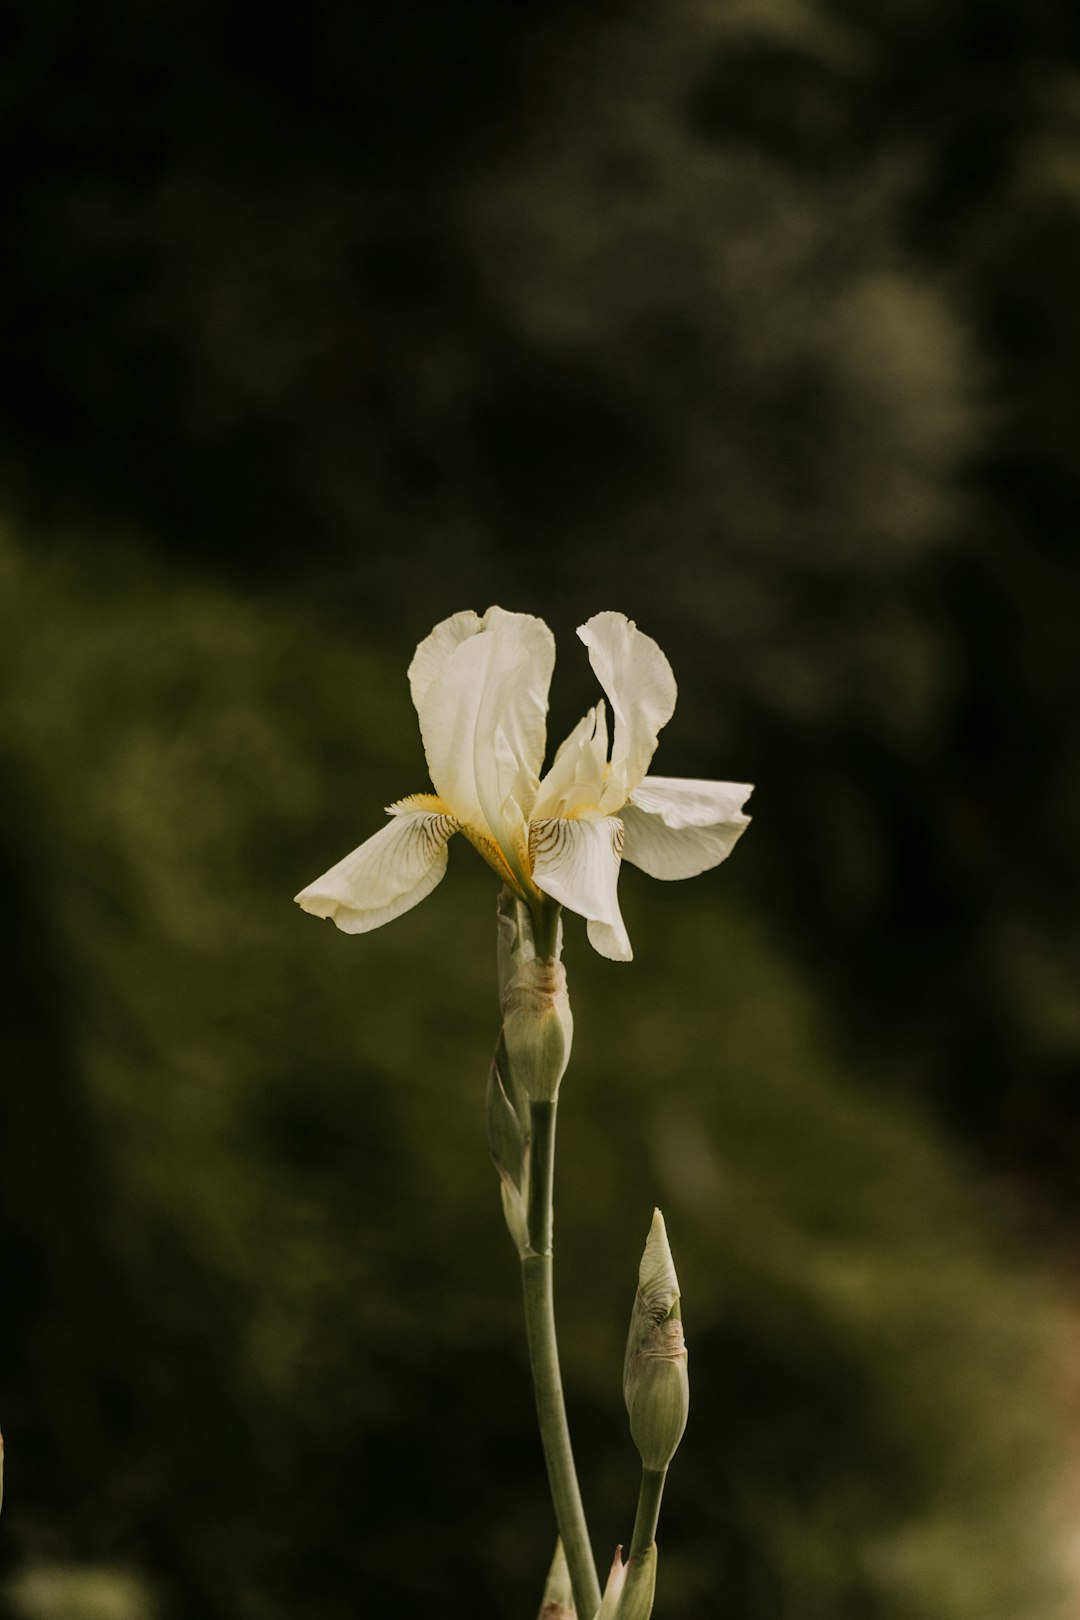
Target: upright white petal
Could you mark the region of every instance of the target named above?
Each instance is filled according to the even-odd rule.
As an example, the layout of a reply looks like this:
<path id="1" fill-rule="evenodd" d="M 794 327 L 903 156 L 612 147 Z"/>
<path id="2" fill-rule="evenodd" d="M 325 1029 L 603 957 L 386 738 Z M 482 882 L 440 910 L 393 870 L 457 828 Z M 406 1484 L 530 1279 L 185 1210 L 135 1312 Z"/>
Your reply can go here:
<path id="1" fill-rule="evenodd" d="M 489 729 L 496 735 L 495 768 L 490 781 L 490 795 L 502 805 L 510 798 L 527 821 L 533 812 L 546 746 L 546 721 L 549 689 L 555 662 L 555 640 L 548 626 L 539 618 L 491 607 L 485 615 L 484 630 L 497 648 L 480 718 L 478 758 L 486 760 L 483 740 Z"/>
<path id="2" fill-rule="evenodd" d="M 526 861 L 527 822 L 535 800 L 545 744 L 547 698 L 554 661 L 554 640 L 548 627 L 540 619 L 492 607 L 482 620 L 462 614 L 444 623 L 420 648 L 411 668 L 413 692 L 432 781 L 451 812 L 497 844 L 515 875 L 520 876 Z"/>
<path id="3" fill-rule="evenodd" d="M 611 764 L 600 807 L 607 813 L 618 812 L 645 774 L 657 745 L 658 734 L 674 712 L 678 690 L 669 662 L 654 640 L 639 631 L 634 623 L 618 612 L 604 612 L 594 616 L 576 632 L 588 649 L 591 666 L 610 700 L 615 721 Z"/>
<path id="4" fill-rule="evenodd" d="M 690 878 L 719 864 L 727 857 L 751 819 L 741 809 L 752 791 L 751 785 L 648 776 L 635 788 L 621 814 L 625 827 L 624 858 L 659 880 Z"/>
<path id="5" fill-rule="evenodd" d="M 483 627 L 483 622 L 473 610 L 466 610 L 453 615 L 437 624 L 429 635 L 418 646 L 408 669 L 408 676 L 413 703 L 418 711 L 423 696 L 427 689 L 444 671 L 447 663 L 458 646 L 479 633 Z"/>
<path id="6" fill-rule="evenodd" d="M 573 816 L 585 809 L 598 810 L 608 770 L 607 758 L 608 734 L 605 705 L 602 701 L 587 713 L 561 745 L 549 770 L 540 783 L 533 814 L 536 819 Z"/>
<path id="7" fill-rule="evenodd" d="M 295 897 L 301 907 L 315 916 L 332 919 L 338 928 L 347 933 L 364 933 L 387 923 L 419 903 L 439 884 L 447 868 L 447 841 L 459 824 L 428 795 L 417 795 L 389 807 L 391 822 Z"/>
<path id="8" fill-rule="evenodd" d="M 623 836 L 622 823 L 614 816 L 585 815 L 575 819 L 553 818 L 535 821 L 532 826 L 533 879 L 539 889 L 587 920 L 589 940 L 599 953 L 614 960 L 630 961 L 632 950 L 618 904 L 617 887 Z"/>

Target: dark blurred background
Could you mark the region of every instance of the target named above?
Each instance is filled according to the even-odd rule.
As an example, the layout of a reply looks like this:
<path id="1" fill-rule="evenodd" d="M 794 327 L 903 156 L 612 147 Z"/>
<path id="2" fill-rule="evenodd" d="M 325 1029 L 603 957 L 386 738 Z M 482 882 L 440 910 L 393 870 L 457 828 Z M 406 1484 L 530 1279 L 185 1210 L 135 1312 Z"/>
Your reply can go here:
<path id="1" fill-rule="evenodd" d="M 340 1620 L 366 1614 L 532 1615 L 552 1542 L 517 1314 L 515 1264 L 483 1145 L 482 1090 L 495 1027 L 492 875 L 463 846 L 434 897 L 381 933 L 350 940 L 298 913 L 289 896 L 380 825 L 382 805 L 427 783 L 404 672 L 416 641 L 449 612 L 496 603 L 545 615 L 560 639 L 551 728 L 556 742 L 597 694 L 573 626 L 604 607 L 633 615 L 670 655 L 682 693 L 657 769 L 757 782 L 754 826 L 728 866 L 684 886 L 622 876 L 634 964 L 600 962 L 571 918 L 566 946 L 578 1034 L 563 1104 L 558 1253 L 566 1380 L 599 1557 L 629 1535 L 636 1475 L 619 1394 L 622 1340 L 652 1204 L 664 1205 L 682 1279 L 695 1404 L 662 1521 L 659 1620 L 1054 1620 L 1076 1612 L 1080 1402 L 1075 1383 L 1080 923 L 1076 510 L 1080 493 L 1080 12 L 1065 0 L 772 0 L 354 5 L 322 0 L 278 19 L 240 0 L 13 0 L 0 13 L 5 243 L 0 269 L 0 863 L 7 914 L 0 985 L 0 1409 L 9 1460 L 0 1554 L 2 1620 Z"/>

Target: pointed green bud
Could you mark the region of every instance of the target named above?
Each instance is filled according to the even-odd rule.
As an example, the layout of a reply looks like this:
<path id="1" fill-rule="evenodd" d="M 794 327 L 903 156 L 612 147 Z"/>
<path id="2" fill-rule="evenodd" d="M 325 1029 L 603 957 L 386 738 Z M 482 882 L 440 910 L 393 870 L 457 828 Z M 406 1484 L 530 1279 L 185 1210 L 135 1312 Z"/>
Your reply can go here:
<path id="1" fill-rule="evenodd" d="M 559 1538 L 546 1581 L 538 1620 L 577 1620 L 569 1572 L 561 1540 Z"/>
<path id="2" fill-rule="evenodd" d="M 519 958 L 517 969 L 503 990 L 503 1039 L 515 1088 L 520 1087 L 532 1102 L 554 1102 L 569 1059 L 572 1041 L 573 1023 L 566 983 L 566 974 L 561 962 Z"/>
<path id="3" fill-rule="evenodd" d="M 624 1365 L 624 1396 L 630 1419 L 631 1433 L 645 1469 L 660 1474 L 668 1467 L 685 1430 L 689 1405 L 687 1354 L 682 1329 L 679 1286 L 661 1212 L 656 1209 L 639 1269 L 639 1283 L 632 1314 Z"/>

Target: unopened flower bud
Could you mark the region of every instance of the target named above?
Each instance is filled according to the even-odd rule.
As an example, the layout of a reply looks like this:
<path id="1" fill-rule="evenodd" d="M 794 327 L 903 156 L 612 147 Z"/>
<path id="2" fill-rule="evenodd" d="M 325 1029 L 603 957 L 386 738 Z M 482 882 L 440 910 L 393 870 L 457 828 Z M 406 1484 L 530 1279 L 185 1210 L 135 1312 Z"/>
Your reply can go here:
<path id="1" fill-rule="evenodd" d="M 554 1102 L 569 1059 L 572 1041 L 573 1023 L 566 983 L 565 969 L 560 962 L 527 959 L 519 962 L 517 970 L 503 991 L 503 1040 L 514 1083 L 534 1102 Z"/>
<path id="2" fill-rule="evenodd" d="M 639 1284 L 633 1308 L 624 1364 L 624 1396 L 629 1415 L 631 1433 L 646 1470 L 662 1473 L 668 1467 L 685 1430 L 689 1405 L 687 1358 L 681 1319 L 680 1293 L 662 1214 L 656 1209 L 639 1269 Z"/>

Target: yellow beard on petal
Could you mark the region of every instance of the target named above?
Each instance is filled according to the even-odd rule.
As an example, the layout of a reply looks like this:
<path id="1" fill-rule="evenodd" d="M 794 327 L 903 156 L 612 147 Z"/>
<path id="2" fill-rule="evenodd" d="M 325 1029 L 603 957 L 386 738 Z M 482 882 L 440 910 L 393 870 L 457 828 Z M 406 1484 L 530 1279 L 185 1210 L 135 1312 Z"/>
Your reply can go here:
<path id="1" fill-rule="evenodd" d="M 531 881 L 532 864 L 529 852 L 527 829 L 522 828 L 522 835 L 514 840 L 517 871 L 486 828 L 480 829 L 459 819 L 440 796 L 430 793 L 417 793 L 404 797 L 387 807 L 389 813 L 412 812 L 418 811 L 450 818 L 483 858 L 519 898 L 530 902 L 540 898 L 540 892 Z"/>
<path id="2" fill-rule="evenodd" d="M 452 811 L 438 795 L 427 793 L 415 793 L 396 801 L 386 808 L 390 814 L 403 810 L 428 812 L 448 816 L 456 821 Z"/>
<path id="3" fill-rule="evenodd" d="M 462 824 L 461 830 L 477 851 L 516 895 L 523 900 L 529 901 L 538 898 L 539 892 L 531 882 L 531 862 L 528 855 L 527 841 L 521 840 L 516 852 L 518 856 L 518 871 L 514 870 L 503 851 L 486 830 L 481 830 L 471 825 Z"/>

